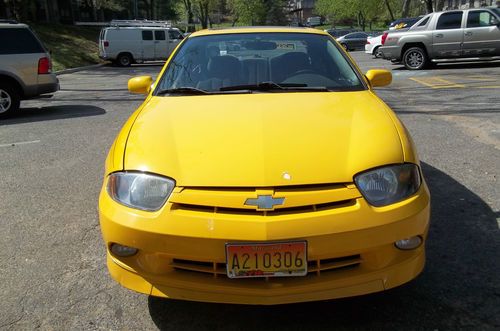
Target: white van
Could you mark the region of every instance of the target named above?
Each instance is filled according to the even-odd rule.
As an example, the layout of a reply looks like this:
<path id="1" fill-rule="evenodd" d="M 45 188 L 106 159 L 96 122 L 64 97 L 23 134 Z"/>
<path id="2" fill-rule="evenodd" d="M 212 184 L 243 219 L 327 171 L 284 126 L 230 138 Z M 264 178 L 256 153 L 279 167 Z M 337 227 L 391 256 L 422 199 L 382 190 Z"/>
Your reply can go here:
<path id="1" fill-rule="evenodd" d="M 121 66 L 129 66 L 131 63 L 149 61 L 166 60 L 177 45 L 183 38 L 183 36 L 179 29 L 168 27 L 144 26 L 114 26 L 101 29 L 99 40 L 99 58 L 109 60 Z"/>

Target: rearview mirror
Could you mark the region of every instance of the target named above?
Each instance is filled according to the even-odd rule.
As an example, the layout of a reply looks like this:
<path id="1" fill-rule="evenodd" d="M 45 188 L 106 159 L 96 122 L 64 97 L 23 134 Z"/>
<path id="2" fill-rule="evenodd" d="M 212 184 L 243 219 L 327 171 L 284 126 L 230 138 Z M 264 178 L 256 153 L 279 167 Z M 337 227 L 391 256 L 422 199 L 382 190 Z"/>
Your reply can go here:
<path id="1" fill-rule="evenodd" d="M 128 84 L 128 88 L 129 92 L 137 94 L 147 94 L 150 92 L 153 81 L 152 77 L 150 76 L 140 76 L 129 79 Z"/>
<path id="2" fill-rule="evenodd" d="M 380 87 L 389 85 L 392 81 L 392 75 L 390 71 L 386 70 L 379 69 L 376 69 L 367 71 L 365 76 L 373 87 Z"/>

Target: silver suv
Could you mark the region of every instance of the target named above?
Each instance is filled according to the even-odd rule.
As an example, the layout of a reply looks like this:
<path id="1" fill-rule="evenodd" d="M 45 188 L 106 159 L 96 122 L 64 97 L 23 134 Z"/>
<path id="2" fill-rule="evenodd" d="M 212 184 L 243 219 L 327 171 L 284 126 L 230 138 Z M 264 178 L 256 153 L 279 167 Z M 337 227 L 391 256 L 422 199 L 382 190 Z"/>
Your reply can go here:
<path id="1" fill-rule="evenodd" d="M 431 63 L 473 61 L 482 60 L 500 60 L 500 8 L 481 8 L 479 9 L 456 10 L 432 13 L 422 18 L 410 28 L 404 31 L 394 30 L 383 34 L 382 39 L 383 46 L 379 48 L 384 58 L 396 62 L 402 62 L 407 69 L 414 70 L 422 69 Z"/>
<path id="2" fill-rule="evenodd" d="M 43 94 L 55 92 L 59 89 L 59 85 L 57 77 L 52 72 L 52 65 L 50 56 L 44 46 L 27 25 L 11 21 L 0 20 L 0 33 L 1 37 L 0 48 L 0 117 L 5 117 L 14 113 L 19 110 L 21 100 L 37 97 Z"/>

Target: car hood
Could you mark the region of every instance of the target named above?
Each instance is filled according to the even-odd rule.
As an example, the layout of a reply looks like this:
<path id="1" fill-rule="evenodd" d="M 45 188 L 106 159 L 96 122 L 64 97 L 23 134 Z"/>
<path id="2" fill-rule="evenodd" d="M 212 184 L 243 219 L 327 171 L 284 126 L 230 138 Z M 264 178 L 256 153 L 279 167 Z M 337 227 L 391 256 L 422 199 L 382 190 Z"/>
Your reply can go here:
<path id="1" fill-rule="evenodd" d="M 124 161 L 125 170 L 140 170 L 164 175 L 175 179 L 178 186 L 270 187 L 270 186 L 352 182 L 355 173 L 381 165 L 403 162 L 403 152 L 398 132 L 390 116 L 388 107 L 370 91 L 356 92 L 276 93 L 188 96 L 152 97 L 145 105 L 131 129 L 126 146 Z"/>

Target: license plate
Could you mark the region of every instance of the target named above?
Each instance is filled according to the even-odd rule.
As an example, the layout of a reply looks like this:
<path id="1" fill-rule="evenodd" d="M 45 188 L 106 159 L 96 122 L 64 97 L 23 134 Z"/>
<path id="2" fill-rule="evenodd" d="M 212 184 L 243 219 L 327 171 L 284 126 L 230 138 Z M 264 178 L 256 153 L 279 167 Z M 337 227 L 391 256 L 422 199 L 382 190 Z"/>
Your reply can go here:
<path id="1" fill-rule="evenodd" d="M 227 276 L 231 278 L 279 277 L 298 276 L 305 276 L 307 273 L 307 241 L 295 241 L 293 242 L 255 243 L 230 243 L 226 244 L 226 256 Z"/>

